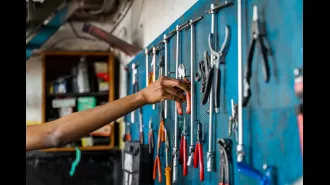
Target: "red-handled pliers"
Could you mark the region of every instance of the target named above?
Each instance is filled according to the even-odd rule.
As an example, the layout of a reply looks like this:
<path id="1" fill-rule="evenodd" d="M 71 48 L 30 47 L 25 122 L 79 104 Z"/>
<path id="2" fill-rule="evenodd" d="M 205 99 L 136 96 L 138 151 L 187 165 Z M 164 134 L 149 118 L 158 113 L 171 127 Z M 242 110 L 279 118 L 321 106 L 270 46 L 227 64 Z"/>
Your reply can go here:
<path id="1" fill-rule="evenodd" d="M 190 84 L 190 81 L 186 78 L 185 67 L 183 64 L 180 64 L 178 67 L 177 72 L 178 70 L 178 78 L 182 80 L 186 83 Z M 190 93 L 186 93 L 186 102 L 187 100 L 186 113 L 189 114 L 190 114 L 191 110 L 191 102 Z M 176 102 L 177 110 L 177 111 L 179 115 L 183 115 L 183 112 L 182 107 L 180 102 Z"/>
<path id="2" fill-rule="evenodd" d="M 202 141 L 203 143 L 202 136 L 202 125 L 198 120 L 197 127 L 198 125 L 197 132 L 197 141 L 195 150 L 194 161 L 194 167 L 197 168 L 198 168 L 198 163 L 199 165 L 200 177 L 200 181 L 203 181 L 204 179 L 204 169 L 203 152 L 203 146 Z"/>
<path id="3" fill-rule="evenodd" d="M 188 171 L 187 162 L 188 158 L 187 153 L 187 130 L 185 118 L 184 117 L 184 122 L 182 134 L 180 144 L 179 163 L 183 165 L 183 176 L 187 176 Z"/>

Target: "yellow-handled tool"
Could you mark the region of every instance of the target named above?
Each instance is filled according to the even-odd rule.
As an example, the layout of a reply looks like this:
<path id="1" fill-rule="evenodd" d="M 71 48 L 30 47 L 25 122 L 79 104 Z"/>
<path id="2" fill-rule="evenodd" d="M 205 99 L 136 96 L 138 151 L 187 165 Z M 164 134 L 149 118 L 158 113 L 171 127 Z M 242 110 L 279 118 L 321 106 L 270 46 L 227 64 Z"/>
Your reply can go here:
<path id="1" fill-rule="evenodd" d="M 169 166 L 165 168 L 165 173 L 166 181 L 166 185 L 171 185 L 171 169 Z"/>
<path id="2" fill-rule="evenodd" d="M 166 185 L 171 185 L 171 167 L 169 165 L 168 159 L 169 143 L 167 132 L 166 128 L 165 127 L 164 125 L 163 127 L 164 131 L 163 133 L 165 137 L 165 157 L 166 161 L 164 162 L 166 162 L 165 173 L 166 181 Z"/>

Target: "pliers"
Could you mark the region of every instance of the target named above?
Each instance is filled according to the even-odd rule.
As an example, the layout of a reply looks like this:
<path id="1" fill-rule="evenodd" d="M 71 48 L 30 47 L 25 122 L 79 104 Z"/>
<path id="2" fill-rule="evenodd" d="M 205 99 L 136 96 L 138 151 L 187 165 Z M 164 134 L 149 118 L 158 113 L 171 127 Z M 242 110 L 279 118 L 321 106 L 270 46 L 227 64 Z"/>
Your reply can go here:
<path id="1" fill-rule="evenodd" d="M 185 66 L 182 64 L 181 63 L 178 67 L 177 71 L 178 73 L 178 77 L 179 79 L 184 81 L 186 83 L 190 84 L 189 80 L 186 77 Z M 188 114 L 190 114 L 191 110 L 191 104 L 190 99 L 191 101 L 190 94 L 191 93 L 186 93 L 186 99 L 187 103 L 186 112 Z M 180 102 L 176 102 L 177 110 L 177 111 L 179 115 L 183 115 L 182 107 Z"/>
<path id="2" fill-rule="evenodd" d="M 225 38 L 223 43 L 219 52 L 215 51 L 212 47 L 213 34 L 211 32 L 208 39 L 209 48 L 213 57 L 212 58 L 208 56 L 207 52 L 204 52 L 204 69 L 203 69 L 206 76 L 206 79 L 204 93 L 202 99 L 202 105 L 206 104 L 208 99 L 211 92 L 211 88 L 213 84 L 214 69 L 215 71 L 216 69 L 215 90 L 214 88 L 215 93 L 214 100 L 215 111 L 219 113 L 220 101 L 220 94 L 221 72 L 219 64 L 224 63 L 226 54 L 227 54 L 229 46 L 230 40 L 230 27 L 226 24 L 225 31 Z"/>
<path id="3" fill-rule="evenodd" d="M 161 166 L 159 154 L 160 154 L 160 150 L 162 139 L 162 137 L 165 137 L 163 133 L 164 131 L 164 129 L 163 124 L 160 124 L 158 133 L 157 146 L 156 155 L 153 168 L 153 180 L 157 179 L 156 178 L 156 174 L 158 171 L 158 181 L 161 182 L 162 182 L 162 177 Z"/>
<path id="4" fill-rule="evenodd" d="M 268 43 L 266 39 L 265 38 L 266 34 L 262 31 L 260 29 L 260 25 L 257 5 L 253 5 L 253 12 L 252 33 L 252 40 L 250 44 L 248 54 L 246 67 L 244 77 L 244 84 L 243 101 L 242 103 L 244 108 L 248 103 L 251 95 L 250 84 L 250 82 L 252 74 L 252 65 L 253 57 L 255 49 L 256 42 L 258 42 L 259 49 L 261 50 L 262 58 L 262 68 L 264 79 L 266 83 L 269 81 L 269 70 L 267 54 L 271 53 L 270 48 L 264 43 Z"/>
<path id="5" fill-rule="evenodd" d="M 200 173 L 200 181 L 204 181 L 204 169 L 203 152 L 203 142 L 202 125 L 198 120 L 197 125 L 197 139 L 195 151 L 194 160 L 194 168 L 198 168 L 198 164 L 199 165 Z"/>
<path id="6" fill-rule="evenodd" d="M 232 141 L 229 139 L 219 139 L 218 142 L 220 150 L 220 181 L 218 185 L 230 185 L 230 177 L 229 173 L 230 163 L 231 150 L 232 146 Z"/>
<path id="7" fill-rule="evenodd" d="M 179 159 L 179 163 L 183 165 L 183 176 L 187 176 L 188 171 L 187 162 L 188 158 L 187 153 L 187 129 L 185 117 L 183 119 L 183 125 L 181 137 L 180 146 Z"/>

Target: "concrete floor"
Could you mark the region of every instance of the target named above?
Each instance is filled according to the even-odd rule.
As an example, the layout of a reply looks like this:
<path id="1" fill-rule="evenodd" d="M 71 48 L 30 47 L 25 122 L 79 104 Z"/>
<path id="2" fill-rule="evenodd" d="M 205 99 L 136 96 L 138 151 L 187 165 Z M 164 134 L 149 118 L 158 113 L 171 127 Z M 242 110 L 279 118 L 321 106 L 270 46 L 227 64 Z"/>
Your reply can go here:
<path id="1" fill-rule="evenodd" d="M 198 0 L 136 0 L 133 4 L 126 16 L 114 31 L 113 34 L 122 39 L 141 48 L 145 47 L 150 43 L 164 30 L 196 2 Z M 41 57 L 32 57 L 27 63 L 26 84 L 27 82 L 26 95 L 26 118 L 27 122 L 41 122 Z M 55 49 L 72 50 L 106 50 L 109 46 L 102 42 L 92 42 L 79 39 L 74 39 L 74 35 L 70 27 L 66 24 L 46 43 L 44 47 L 47 48 L 54 45 L 54 43 L 61 39 L 70 38 L 55 45 Z M 106 22 L 93 22 L 97 25 L 106 30 L 110 30 L 114 26 Z M 128 63 L 132 59 L 120 53 L 120 57 L 124 63 Z M 126 95 L 125 85 L 121 85 L 120 90 L 120 95 L 121 97 Z M 78 31 L 81 30 L 82 23 L 75 23 L 74 25 Z M 120 81 L 125 81 L 125 74 L 121 72 Z"/>

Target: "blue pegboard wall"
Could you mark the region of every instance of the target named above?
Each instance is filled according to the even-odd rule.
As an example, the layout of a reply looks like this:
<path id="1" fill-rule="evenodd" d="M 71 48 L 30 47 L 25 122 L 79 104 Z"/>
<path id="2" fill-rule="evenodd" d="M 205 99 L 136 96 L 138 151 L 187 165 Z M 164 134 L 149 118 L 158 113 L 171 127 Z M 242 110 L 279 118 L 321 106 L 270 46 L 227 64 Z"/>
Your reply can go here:
<path id="1" fill-rule="evenodd" d="M 261 170 L 264 163 L 276 167 L 277 175 L 277 184 L 282 185 L 291 184 L 302 175 L 302 160 L 300 151 L 299 138 L 294 107 L 298 102 L 293 90 L 294 81 L 293 68 L 302 67 L 303 63 L 302 16 L 303 12 L 302 1 L 268 0 L 242 0 L 243 28 L 242 32 L 243 44 L 243 71 L 245 66 L 248 45 L 251 38 L 252 4 L 257 4 L 260 11 L 264 13 L 267 35 L 273 54 L 269 61 L 270 71 L 270 82 L 265 85 L 261 68 L 261 58 L 258 47 L 254 56 L 251 84 L 252 96 L 248 107 L 243 109 L 244 140 L 247 162 L 256 169 Z M 217 50 L 224 40 L 225 32 L 225 26 L 229 25 L 231 29 L 231 40 L 225 65 L 221 65 L 222 75 L 220 113 L 214 115 L 214 129 L 216 133 L 216 138 L 228 138 L 228 118 L 231 112 L 230 102 L 232 98 L 237 103 L 238 90 L 237 41 L 237 1 L 234 1 L 235 5 L 221 11 L 216 14 L 217 31 L 218 35 Z M 203 51 L 208 50 L 208 38 L 211 28 L 211 15 L 205 13 L 210 7 L 211 3 L 223 3 L 215 0 L 200 0 L 153 41 L 148 48 L 160 42 L 164 34 L 174 30 L 175 26 L 202 15 L 203 19 L 195 25 L 195 71 L 199 61 L 203 60 Z M 220 178 L 219 172 L 220 162 L 219 147 L 215 146 L 216 156 L 216 172 L 206 172 L 206 156 L 208 140 L 207 134 L 208 130 L 208 104 L 201 106 L 200 83 L 195 83 L 195 108 L 196 118 L 200 120 L 203 125 L 203 129 L 205 142 L 203 146 L 205 179 L 203 183 L 199 181 L 199 170 L 191 167 L 188 168 L 188 176 L 183 177 L 181 165 L 179 169 L 179 184 L 193 184 L 216 185 Z M 190 74 L 190 29 L 181 32 L 180 60 L 186 67 L 187 73 Z M 147 143 L 148 123 L 151 116 L 153 122 L 153 130 L 158 131 L 159 122 L 159 106 L 153 111 L 151 105 L 143 106 L 144 143 Z M 234 180 L 231 184 L 251 185 L 258 184 L 256 180 L 238 173 L 235 165 L 236 161 L 236 140 L 232 137 L 234 143 L 233 150 L 234 168 L 233 172 Z M 145 58 L 144 51 L 141 51 L 130 64 L 139 63 L 138 72 L 139 88 L 146 88 L 145 75 Z M 175 72 L 176 35 L 169 40 L 168 47 L 168 67 L 169 71 Z M 169 102 L 169 117 L 164 124 L 168 130 L 171 146 L 173 142 L 174 124 L 174 102 Z M 159 183 L 157 179 L 154 184 L 158 184 L 165 184 L 164 168 L 165 168 L 164 146 L 161 148 L 161 158 L 163 181 Z M 131 127 L 133 140 L 139 140 L 139 125 L 137 120 Z M 128 94 L 132 93 L 131 77 L 129 83 Z M 188 114 L 186 120 L 189 126 L 190 118 Z M 125 120 L 130 123 L 130 114 Z M 149 66 L 153 57 L 149 56 Z M 171 161 L 172 147 L 169 155 Z M 157 137 L 157 132 L 155 132 L 155 140 Z M 159 59 L 158 53 L 157 60 L 158 65 Z M 171 78 L 176 76 L 172 73 Z M 190 141 L 188 136 L 188 147 Z M 194 137 L 196 141 L 196 132 Z"/>

